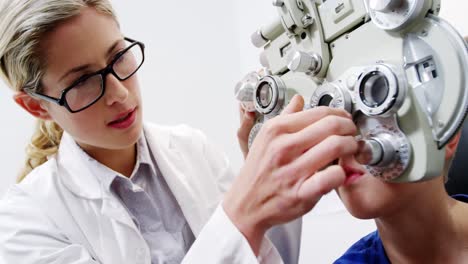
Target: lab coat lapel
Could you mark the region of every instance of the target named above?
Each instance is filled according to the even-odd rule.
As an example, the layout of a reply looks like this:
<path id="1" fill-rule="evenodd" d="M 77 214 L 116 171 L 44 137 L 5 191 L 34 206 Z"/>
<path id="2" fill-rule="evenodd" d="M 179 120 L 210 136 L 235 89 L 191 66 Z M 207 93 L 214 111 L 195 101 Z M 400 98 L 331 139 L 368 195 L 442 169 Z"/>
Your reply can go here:
<path id="1" fill-rule="evenodd" d="M 63 192 L 62 196 L 66 201 L 68 211 L 72 214 L 76 224 L 80 227 L 75 234 L 83 244 L 89 243 L 94 255 L 99 252 L 104 255 L 108 252 L 115 251 L 116 248 L 121 248 L 117 255 L 109 256 L 105 256 L 111 259 L 127 258 L 132 255 L 132 248 L 139 244 L 145 258 L 149 264 L 150 254 L 145 241 L 124 205 L 106 188 L 102 184 L 97 178 L 107 172 L 103 171 L 101 167 L 90 165 L 90 158 L 82 152 L 70 135 L 64 133 L 58 154 L 58 158 L 60 166 L 59 171 L 60 179 L 64 186 L 71 192 Z M 67 230 L 73 230 L 74 224 L 65 223 L 63 227 Z M 86 234 L 86 238 L 81 237 L 82 234 Z M 76 199 L 77 195 L 80 199 Z M 58 214 L 57 218 L 61 218 Z"/>
<path id="2" fill-rule="evenodd" d="M 68 133 L 64 133 L 62 139 L 58 155 L 59 163 L 60 165 L 61 175 L 60 179 L 63 183 L 71 192 L 80 197 L 85 199 L 89 202 L 98 202 L 102 199 L 101 214 L 107 216 L 131 228 L 136 231 L 137 231 L 136 227 L 128 213 L 125 209 L 116 199 L 110 192 L 105 189 L 97 178 L 104 172 L 100 172 L 99 169 L 92 169 L 89 165 L 89 157 L 85 155 Z M 79 215 L 83 213 L 81 212 L 75 216 L 82 219 L 83 221 L 87 219 L 88 215 Z"/>
<path id="3" fill-rule="evenodd" d="M 196 237 L 212 213 L 211 207 L 207 205 L 207 201 L 218 200 L 214 197 L 211 197 L 211 193 L 206 190 L 215 189 L 210 186 L 206 186 L 203 182 L 193 182 L 194 180 L 201 181 L 203 179 L 194 179 L 193 174 L 193 169 L 189 167 L 195 164 L 183 158 L 186 157 L 180 153 L 176 147 L 174 140 L 169 129 L 162 128 L 152 125 L 145 125 L 145 134 L 149 145 L 163 176 L 176 199 L 185 217 Z M 200 186 L 203 186 L 205 189 L 201 191 Z M 188 155 L 195 155 L 192 153 L 185 153 Z M 211 182 L 206 184 L 216 184 Z"/>
<path id="4" fill-rule="evenodd" d="M 122 204 L 118 203 L 115 198 L 104 198 L 103 201 L 101 211 L 102 214 L 122 224 L 136 232 L 139 232 L 135 224 L 131 218 L 129 214 L 125 209 Z"/>

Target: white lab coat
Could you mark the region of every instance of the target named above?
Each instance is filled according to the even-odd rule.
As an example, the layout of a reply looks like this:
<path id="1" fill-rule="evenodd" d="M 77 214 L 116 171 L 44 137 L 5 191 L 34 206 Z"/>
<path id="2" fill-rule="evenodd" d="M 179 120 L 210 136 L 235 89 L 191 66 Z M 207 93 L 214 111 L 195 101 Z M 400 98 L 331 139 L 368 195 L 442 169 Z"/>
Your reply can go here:
<path id="1" fill-rule="evenodd" d="M 79 149 L 71 137 L 64 132 L 58 154 L 36 169 L 21 183 L 12 187 L 0 203 L 0 263 L 14 264 L 19 263 L 104 263 L 108 264 L 151 263 L 149 248 L 121 201 L 102 186 L 93 171 L 88 168 L 77 153 Z M 300 243 L 301 221 L 298 220 L 270 231 L 271 240 L 277 247 L 271 246 L 270 239 L 264 238 L 258 259 L 253 253 L 247 241 L 227 217 L 220 205 L 223 195 L 229 186 L 234 176 L 224 155 L 213 148 L 201 132 L 185 126 L 167 127 L 145 124 L 145 134 L 151 150 L 163 175 L 181 208 L 184 215 L 197 239 L 185 257 L 183 263 L 281 263 L 280 253 L 285 263 L 297 263 Z"/>

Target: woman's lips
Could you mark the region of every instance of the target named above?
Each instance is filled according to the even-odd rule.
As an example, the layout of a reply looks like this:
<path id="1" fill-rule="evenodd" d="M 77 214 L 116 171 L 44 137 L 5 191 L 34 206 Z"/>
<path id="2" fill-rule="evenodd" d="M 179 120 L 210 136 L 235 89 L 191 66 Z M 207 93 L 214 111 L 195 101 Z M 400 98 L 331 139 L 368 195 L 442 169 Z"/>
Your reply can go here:
<path id="1" fill-rule="evenodd" d="M 136 116 L 136 112 L 137 108 L 132 109 L 132 110 L 119 114 L 112 122 L 108 123 L 108 126 L 113 128 L 120 129 L 125 129 L 129 127 L 135 122 Z"/>
<path id="2" fill-rule="evenodd" d="M 344 170 L 346 175 L 346 179 L 344 185 L 348 185 L 351 184 L 356 181 L 364 175 L 364 172 L 361 171 L 350 167 L 344 167 Z"/>

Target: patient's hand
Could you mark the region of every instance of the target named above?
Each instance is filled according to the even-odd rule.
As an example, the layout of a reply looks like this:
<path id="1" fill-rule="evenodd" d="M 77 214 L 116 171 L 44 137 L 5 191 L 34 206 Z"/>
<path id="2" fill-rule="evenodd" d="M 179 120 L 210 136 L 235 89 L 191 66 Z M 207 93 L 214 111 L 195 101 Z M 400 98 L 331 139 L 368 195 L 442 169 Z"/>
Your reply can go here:
<path id="1" fill-rule="evenodd" d="M 255 113 L 246 111 L 239 104 L 240 122 L 240 126 L 237 132 L 237 136 L 240 147 L 243 154 L 244 158 L 246 158 L 248 153 L 248 142 L 249 134 L 255 122 Z"/>

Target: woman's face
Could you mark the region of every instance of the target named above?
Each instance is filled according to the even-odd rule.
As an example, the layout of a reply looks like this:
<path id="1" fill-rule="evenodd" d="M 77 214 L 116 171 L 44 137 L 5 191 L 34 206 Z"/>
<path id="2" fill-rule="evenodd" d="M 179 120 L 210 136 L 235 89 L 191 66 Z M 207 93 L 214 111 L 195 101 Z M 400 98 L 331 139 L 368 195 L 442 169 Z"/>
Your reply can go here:
<path id="1" fill-rule="evenodd" d="M 110 63 L 117 53 L 123 50 L 128 44 L 124 39 L 116 21 L 110 16 L 99 13 L 94 8 L 84 8 L 80 15 L 64 22 L 46 35 L 41 45 L 41 51 L 46 60 L 46 71 L 42 83 L 44 89 L 43 93 L 53 97 L 59 98 L 62 90 L 68 87 L 83 75 L 93 73 L 104 68 Z M 132 147 L 139 137 L 142 127 L 141 99 L 136 75 L 122 82 L 115 78 L 112 74 L 108 74 L 105 81 L 105 93 L 101 99 L 87 109 L 77 113 L 70 113 L 67 109 L 56 104 L 41 101 L 41 105 L 47 110 L 50 117 L 75 139 L 78 144 L 89 153 L 101 150 L 116 150 Z"/>

